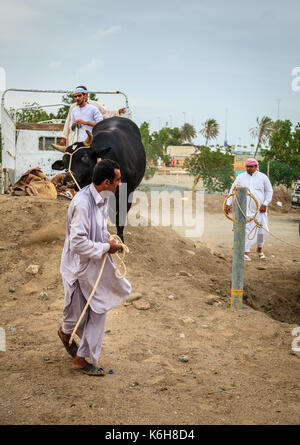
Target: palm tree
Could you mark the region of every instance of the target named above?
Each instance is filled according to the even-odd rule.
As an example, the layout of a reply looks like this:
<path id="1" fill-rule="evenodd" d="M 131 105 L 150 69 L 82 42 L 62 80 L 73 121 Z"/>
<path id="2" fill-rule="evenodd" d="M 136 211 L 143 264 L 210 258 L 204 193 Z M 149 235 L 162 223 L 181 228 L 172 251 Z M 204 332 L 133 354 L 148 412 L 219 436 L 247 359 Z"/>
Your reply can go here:
<path id="1" fill-rule="evenodd" d="M 203 124 L 202 122 L 203 127 L 200 131 L 200 133 L 204 136 L 206 140 L 205 145 L 207 146 L 209 140 L 214 139 L 218 136 L 219 132 L 219 125 L 215 119 L 209 118 L 211 119 L 207 119 Z"/>
<path id="2" fill-rule="evenodd" d="M 190 143 L 191 145 L 193 137 L 196 137 L 196 131 L 192 124 L 186 123 L 182 126 L 181 131 L 181 136 L 183 141 L 186 141 Z"/>
<path id="3" fill-rule="evenodd" d="M 255 152 L 254 157 L 256 157 L 258 151 L 262 144 L 265 144 L 269 139 L 272 134 L 274 128 L 273 127 L 273 123 L 272 119 L 267 116 L 263 116 L 260 121 L 258 117 L 257 120 L 257 127 L 255 127 L 249 130 L 252 137 L 254 138 L 258 137 L 258 140 Z"/>

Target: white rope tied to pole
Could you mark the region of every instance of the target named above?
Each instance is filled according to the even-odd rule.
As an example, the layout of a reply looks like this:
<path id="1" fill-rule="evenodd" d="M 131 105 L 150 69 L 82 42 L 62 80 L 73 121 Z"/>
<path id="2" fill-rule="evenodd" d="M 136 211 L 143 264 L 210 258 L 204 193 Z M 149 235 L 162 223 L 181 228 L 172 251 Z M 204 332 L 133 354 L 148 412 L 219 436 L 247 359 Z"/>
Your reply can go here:
<path id="1" fill-rule="evenodd" d="M 235 223 L 235 220 L 229 217 L 226 213 L 224 209 L 227 201 L 229 197 L 234 195 L 236 199 L 237 204 L 244 218 L 246 223 L 250 223 L 253 219 L 255 224 L 254 226 L 250 231 L 248 235 L 247 236 L 250 241 L 254 239 L 256 235 L 258 229 L 261 228 L 271 235 L 272 236 L 282 242 L 294 248 L 295 249 L 299 250 L 299 247 L 284 240 L 279 237 L 266 228 L 258 221 L 256 217 L 258 212 L 258 203 L 255 197 L 253 196 L 248 187 L 244 187 L 248 189 L 248 195 L 255 201 L 256 205 L 256 211 L 254 217 L 247 219 L 247 217 L 241 208 L 240 204 L 237 198 L 236 189 L 241 186 L 235 186 L 233 190 L 233 193 L 227 196 L 224 201 L 223 206 L 224 213 L 227 218 L 231 220 Z M 254 231 L 254 235 L 250 238 L 250 234 Z M 250 208 L 250 201 L 249 203 L 249 210 Z"/>
<path id="2" fill-rule="evenodd" d="M 122 245 L 121 252 L 120 256 L 117 251 L 115 254 L 117 256 L 118 260 L 115 271 L 115 275 L 117 279 L 121 279 L 125 277 L 126 273 L 126 268 L 124 260 L 126 253 L 129 253 L 129 249 L 121 240 L 118 235 L 114 234 L 113 235 L 109 234 L 109 240 L 115 240 L 117 243 Z M 104 268 L 108 255 L 108 251 L 104 256 L 98 276 L 93 289 L 81 314 L 70 337 L 69 342 L 69 346 L 71 346 L 73 339 L 80 324 L 88 308 L 101 278 Z M 120 268 L 122 268 L 124 272 L 120 273 Z"/>

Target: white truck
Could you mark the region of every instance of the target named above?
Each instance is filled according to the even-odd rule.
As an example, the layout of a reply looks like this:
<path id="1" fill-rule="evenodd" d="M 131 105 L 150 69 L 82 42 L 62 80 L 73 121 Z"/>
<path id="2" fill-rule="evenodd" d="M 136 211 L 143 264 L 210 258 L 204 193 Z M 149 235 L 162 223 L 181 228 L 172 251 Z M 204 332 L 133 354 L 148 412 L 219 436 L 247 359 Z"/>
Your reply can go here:
<path id="1" fill-rule="evenodd" d="M 292 208 L 296 208 L 300 209 L 300 179 L 296 184 L 294 190 L 291 195 L 291 206 Z"/>

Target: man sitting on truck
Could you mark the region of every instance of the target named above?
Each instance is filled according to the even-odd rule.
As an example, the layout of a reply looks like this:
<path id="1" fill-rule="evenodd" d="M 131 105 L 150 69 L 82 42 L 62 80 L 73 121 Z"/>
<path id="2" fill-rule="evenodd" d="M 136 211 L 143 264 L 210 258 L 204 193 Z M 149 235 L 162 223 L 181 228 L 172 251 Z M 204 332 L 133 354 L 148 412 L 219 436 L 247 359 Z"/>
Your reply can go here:
<path id="1" fill-rule="evenodd" d="M 97 101 L 89 100 L 88 97 L 88 92 L 86 87 L 81 85 L 75 88 L 77 89 L 81 89 L 85 101 L 89 104 L 94 106 L 98 109 L 101 114 L 103 119 L 106 119 L 115 116 L 120 116 L 124 114 L 127 108 L 121 108 L 117 110 L 112 111 L 104 107 Z M 69 112 L 64 126 L 62 137 L 60 141 L 60 146 L 66 146 L 71 145 L 74 136 L 74 132 L 70 128 L 71 116 L 72 110 L 78 105 L 75 103 L 70 106 Z"/>

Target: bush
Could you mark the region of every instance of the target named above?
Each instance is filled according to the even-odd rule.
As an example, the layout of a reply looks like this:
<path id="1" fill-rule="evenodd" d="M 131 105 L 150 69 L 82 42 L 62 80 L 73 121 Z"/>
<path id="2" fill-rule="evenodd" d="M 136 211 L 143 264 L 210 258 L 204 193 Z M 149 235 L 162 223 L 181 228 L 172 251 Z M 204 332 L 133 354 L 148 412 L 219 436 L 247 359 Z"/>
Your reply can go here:
<path id="1" fill-rule="evenodd" d="M 195 177 L 200 174 L 205 190 L 209 192 L 222 192 L 229 190 L 235 178 L 235 175 L 233 165 L 233 156 L 229 153 L 222 153 L 219 149 L 215 151 L 210 150 L 210 148 L 205 146 L 199 146 L 200 153 L 192 157 L 192 159 L 186 159 L 184 166 L 189 173 Z"/>

